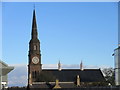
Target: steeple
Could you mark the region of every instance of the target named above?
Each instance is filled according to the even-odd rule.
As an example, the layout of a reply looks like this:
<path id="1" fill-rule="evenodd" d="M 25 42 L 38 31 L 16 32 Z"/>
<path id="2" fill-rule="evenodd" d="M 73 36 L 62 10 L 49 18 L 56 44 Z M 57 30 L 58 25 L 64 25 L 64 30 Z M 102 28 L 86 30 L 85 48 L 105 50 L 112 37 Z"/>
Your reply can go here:
<path id="1" fill-rule="evenodd" d="M 38 35 L 37 30 L 37 26 L 36 19 L 35 10 L 34 8 L 33 15 L 32 28 L 32 34 L 31 32 L 32 39 L 37 39 Z"/>
<path id="2" fill-rule="evenodd" d="M 40 42 L 38 38 L 37 27 L 36 17 L 35 13 L 35 9 L 34 8 L 33 15 L 32 26 L 31 39 L 29 43 L 29 52 L 28 56 L 29 60 L 28 69 L 28 84 L 31 85 L 34 83 L 32 82 L 36 82 L 39 75 L 42 69 L 41 59 L 40 46 Z"/>

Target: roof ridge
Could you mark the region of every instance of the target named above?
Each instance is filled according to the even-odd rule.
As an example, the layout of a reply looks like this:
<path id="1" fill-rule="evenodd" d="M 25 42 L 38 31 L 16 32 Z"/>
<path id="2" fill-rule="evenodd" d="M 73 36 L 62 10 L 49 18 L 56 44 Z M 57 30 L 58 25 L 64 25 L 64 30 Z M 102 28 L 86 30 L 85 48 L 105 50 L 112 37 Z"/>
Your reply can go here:
<path id="1" fill-rule="evenodd" d="M 0 63 L 5 64 L 3 65 L 8 66 L 6 63 L 1 60 L 0 59 Z"/>

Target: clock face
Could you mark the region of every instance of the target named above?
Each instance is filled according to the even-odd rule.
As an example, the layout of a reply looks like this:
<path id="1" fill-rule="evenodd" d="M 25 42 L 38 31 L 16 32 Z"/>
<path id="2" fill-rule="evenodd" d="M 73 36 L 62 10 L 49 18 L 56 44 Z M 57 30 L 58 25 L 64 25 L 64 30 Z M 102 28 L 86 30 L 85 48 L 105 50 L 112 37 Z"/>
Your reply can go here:
<path id="1" fill-rule="evenodd" d="M 36 56 L 32 58 L 32 62 L 35 64 L 37 64 L 39 62 L 39 58 Z"/>

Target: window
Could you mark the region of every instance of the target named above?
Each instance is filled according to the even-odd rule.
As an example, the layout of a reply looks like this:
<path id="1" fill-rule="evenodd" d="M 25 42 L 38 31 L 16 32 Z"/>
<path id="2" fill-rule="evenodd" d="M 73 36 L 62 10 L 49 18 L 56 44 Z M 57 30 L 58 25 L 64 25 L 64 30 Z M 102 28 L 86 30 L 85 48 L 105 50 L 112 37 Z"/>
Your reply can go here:
<path id="1" fill-rule="evenodd" d="M 35 79 L 37 75 L 36 71 L 35 70 Z"/>
<path id="2" fill-rule="evenodd" d="M 32 73 L 32 78 L 35 78 L 34 71 Z"/>
<path id="3" fill-rule="evenodd" d="M 34 44 L 34 50 L 38 49 L 37 48 L 36 44 L 35 46 Z"/>

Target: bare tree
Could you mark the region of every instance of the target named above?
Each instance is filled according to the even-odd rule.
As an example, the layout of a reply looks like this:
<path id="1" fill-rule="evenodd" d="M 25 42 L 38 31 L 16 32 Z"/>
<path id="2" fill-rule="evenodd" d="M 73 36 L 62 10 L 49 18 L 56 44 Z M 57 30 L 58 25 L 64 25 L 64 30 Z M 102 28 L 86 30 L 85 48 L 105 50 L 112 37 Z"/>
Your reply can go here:
<path id="1" fill-rule="evenodd" d="M 104 68 L 102 71 L 104 76 L 106 80 L 106 83 L 113 85 L 111 86 L 115 85 L 115 81 L 113 80 L 115 80 L 115 76 L 114 69 L 112 68 Z"/>

